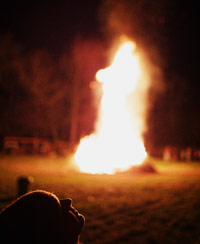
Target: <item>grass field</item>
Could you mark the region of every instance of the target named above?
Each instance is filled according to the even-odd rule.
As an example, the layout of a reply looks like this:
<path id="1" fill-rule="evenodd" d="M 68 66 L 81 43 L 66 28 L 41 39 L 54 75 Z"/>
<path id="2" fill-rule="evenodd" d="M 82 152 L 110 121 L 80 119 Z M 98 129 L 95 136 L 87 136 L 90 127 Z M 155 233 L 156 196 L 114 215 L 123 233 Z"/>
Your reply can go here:
<path id="1" fill-rule="evenodd" d="M 93 175 L 81 174 L 74 171 L 70 156 L 68 159 L 61 158 L 57 158 L 10 156 L 2 156 L 0 158 L 0 209 L 7 205 L 11 199 L 16 197 L 17 189 L 17 177 L 24 175 L 33 177 L 34 181 L 31 186 L 32 190 L 37 189 L 41 189 L 53 192 L 60 198 L 71 197 L 73 200 L 73 204 L 86 218 L 86 224 L 81 236 L 81 241 L 86 244 L 117 244 L 175 243 L 196 244 L 200 243 L 200 163 L 190 162 L 181 163 L 179 162 L 164 162 L 160 160 L 149 159 L 157 170 L 157 174 L 147 174 L 135 173 L 110 175 Z"/>

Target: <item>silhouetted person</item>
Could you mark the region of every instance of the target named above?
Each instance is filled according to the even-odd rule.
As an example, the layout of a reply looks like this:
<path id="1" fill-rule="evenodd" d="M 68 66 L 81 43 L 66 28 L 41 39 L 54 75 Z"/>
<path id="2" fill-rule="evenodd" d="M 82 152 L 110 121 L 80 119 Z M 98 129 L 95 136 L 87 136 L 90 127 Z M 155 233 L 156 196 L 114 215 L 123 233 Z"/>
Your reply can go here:
<path id="1" fill-rule="evenodd" d="M 23 195 L 27 193 L 28 192 L 30 187 L 30 183 L 34 182 L 33 181 L 33 178 L 29 176 L 29 177 L 22 176 L 20 177 L 19 177 L 17 181 L 18 185 L 18 197 Z"/>
<path id="2" fill-rule="evenodd" d="M 0 240 L 4 243 L 37 244 L 73 244 L 78 243 L 79 237 L 80 234 L 84 225 L 85 220 L 83 216 L 76 211 L 72 206 L 72 199 L 59 200 L 55 195 L 48 192 L 42 191 L 35 191 L 30 193 L 26 194 L 19 198 L 1 212 L 0 217 Z"/>

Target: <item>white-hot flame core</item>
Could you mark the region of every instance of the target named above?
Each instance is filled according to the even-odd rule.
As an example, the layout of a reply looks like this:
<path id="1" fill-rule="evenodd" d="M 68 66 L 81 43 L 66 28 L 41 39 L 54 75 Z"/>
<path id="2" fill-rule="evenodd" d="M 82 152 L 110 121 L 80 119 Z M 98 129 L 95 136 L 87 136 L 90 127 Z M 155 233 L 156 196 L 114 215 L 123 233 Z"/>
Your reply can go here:
<path id="1" fill-rule="evenodd" d="M 135 118 L 133 122 L 127 107 L 127 98 L 136 88 L 137 84 L 139 81 L 140 71 L 139 62 L 134 52 L 135 47 L 133 42 L 125 42 L 116 53 L 112 65 L 97 72 L 96 77 L 98 81 L 103 83 L 103 94 L 101 102 L 100 115 L 97 131 L 93 134 L 82 139 L 75 154 L 75 160 L 81 171 L 89 173 L 104 173 L 111 174 L 120 171 L 126 170 L 133 165 L 137 165 L 143 162 L 146 156 L 146 152 L 141 137 L 141 128 L 138 127 L 138 122 L 142 118 Z"/>

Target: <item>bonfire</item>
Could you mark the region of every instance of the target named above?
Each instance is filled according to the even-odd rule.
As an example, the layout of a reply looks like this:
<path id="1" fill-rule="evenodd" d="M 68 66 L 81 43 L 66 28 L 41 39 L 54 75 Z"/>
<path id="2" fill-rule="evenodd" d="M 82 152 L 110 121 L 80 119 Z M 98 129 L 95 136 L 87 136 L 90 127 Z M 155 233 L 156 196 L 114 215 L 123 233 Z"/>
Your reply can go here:
<path id="1" fill-rule="evenodd" d="M 96 78 L 98 82 L 102 83 L 103 94 L 99 109 L 99 117 L 96 125 L 96 129 L 94 133 L 86 137 L 82 138 L 75 154 L 75 161 L 80 169 L 80 171 L 94 174 L 99 173 L 113 174 L 120 171 L 124 171 L 130 168 L 134 165 L 140 165 L 145 159 L 147 155 L 141 134 L 142 134 L 142 128 L 141 124 L 142 119 L 139 114 L 133 112 L 137 110 L 140 103 L 145 103 L 142 100 L 138 101 L 138 95 L 133 104 L 134 99 L 130 99 L 137 93 L 138 86 L 141 90 L 142 74 L 138 53 L 136 51 L 136 46 L 134 42 L 130 40 L 123 40 L 113 58 L 113 60 L 110 66 L 104 69 L 99 70 L 96 74 Z M 131 101 L 131 105 L 128 103 Z"/>

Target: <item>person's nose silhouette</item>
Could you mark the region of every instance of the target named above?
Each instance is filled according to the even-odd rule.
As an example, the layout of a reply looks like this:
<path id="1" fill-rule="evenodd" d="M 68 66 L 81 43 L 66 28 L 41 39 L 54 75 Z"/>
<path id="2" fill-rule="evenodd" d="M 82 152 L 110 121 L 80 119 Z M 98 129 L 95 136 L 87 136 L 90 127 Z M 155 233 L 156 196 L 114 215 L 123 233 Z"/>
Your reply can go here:
<path id="1" fill-rule="evenodd" d="M 72 207 L 72 199 L 68 198 L 67 199 L 61 200 L 60 201 L 62 207 L 66 209 L 68 209 Z"/>

